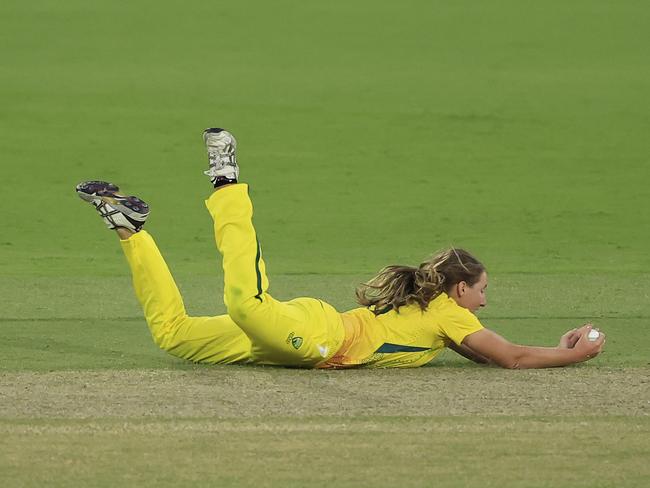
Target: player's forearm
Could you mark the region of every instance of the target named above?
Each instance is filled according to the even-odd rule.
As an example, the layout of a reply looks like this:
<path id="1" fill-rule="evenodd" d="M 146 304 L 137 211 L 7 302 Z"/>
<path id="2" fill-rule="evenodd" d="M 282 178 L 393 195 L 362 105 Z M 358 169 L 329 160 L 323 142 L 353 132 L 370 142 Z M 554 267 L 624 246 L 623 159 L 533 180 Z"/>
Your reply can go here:
<path id="1" fill-rule="evenodd" d="M 547 368 L 564 366 L 580 362 L 588 359 L 580 356 L 576 350 L 556 347 L 544 347 L 522 346 L 517 345 L 513 354 L 496 362 L 503 367 L 513 369 Z"/>
<path id="2" fill-rule="evenodd" d="M 561 346 L 555 347 L 539 347 L 518 345 L 508 341 L 495 332 L 485 328 L 466 336 L 462 343 L 474 351 L 482 355 L 501 367 L 512 369 L 529 368 L 543 368 L 564 366 L 584 361 L 596 356 L 601 352 L 605 338 L 602 333 L 596 341 L 586 338 L 591 326 L 587 325 L 579 329 L 580 337 L 572 347 Z"/>
<path id="3" fill-rule="evenodd" d="M 458 345 L 452 342 L 448 347 L 457 353 L 470 360 L 480 364 L 487 364 L 491 362 L 490 360 L 468 347 L 464 345 Z"/>

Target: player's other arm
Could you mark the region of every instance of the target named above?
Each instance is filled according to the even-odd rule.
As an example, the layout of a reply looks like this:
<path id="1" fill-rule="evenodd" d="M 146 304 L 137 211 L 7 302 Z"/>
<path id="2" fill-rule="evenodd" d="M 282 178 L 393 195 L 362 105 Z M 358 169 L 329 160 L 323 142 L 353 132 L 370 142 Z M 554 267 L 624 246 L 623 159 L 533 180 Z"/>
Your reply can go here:
<path id="1" fill-rule="evenodd" d="M 476 363 L 483 364 L 489 364 L 490 360 L 474 351 L 467 346 L 463 344 L 458 345 L 453 342 L 451 342 L 447 347 L 462 356 Z"/>
<path id="2" fill-rule="evenodd" d="M 504 368 L 513 369 L 559 367 L 589 360 L 601 352 L 605 341 L 605 336 L 602 332 L 595 341 L 589 341 L 587 336 L 592 327 L 591 323 L 580 328 L 565 333 L 557 347 L 542 347 L 526 346 L 514 344 L 489 329 L 483 329 L 466 336 L 462 343 L 471 350 Z"/>

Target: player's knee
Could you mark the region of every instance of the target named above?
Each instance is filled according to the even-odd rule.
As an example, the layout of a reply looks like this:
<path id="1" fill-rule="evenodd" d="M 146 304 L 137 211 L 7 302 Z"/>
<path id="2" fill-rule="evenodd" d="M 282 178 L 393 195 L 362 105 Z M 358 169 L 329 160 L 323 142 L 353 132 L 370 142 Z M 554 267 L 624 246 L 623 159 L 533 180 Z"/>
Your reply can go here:
<path id="1" fill-rule="evenodd" d="M 174 340 L 177 331 L 182 328 L 184 323 L 189 317 L 185 314 L 181 314 L 172 318 L 166 318 L 158 317 L 154 320 L 149 320 L 149 326 L 154 343 L 161 349 L 167 351 L 175 347 Z"/>
<path id="2" fill-rule="evenodd" d="M 244 321 L 247 319 L 250 313 L 250 308 L 246 302 L 247 301 L 234 301 L 228 302 L 227 307 L 228 315 L 237 323 Z"/>
<path id="3" fill-rule="evenodd" d="M 258 314 L 262 305 L 262 300 L 257 297 L 246 297 L 239 295 L 231 295 L 226 297 L 226 304 L 229 316 L 237 323 L 244 323 L 246 322 Z"/>
<path id="4" fill-rule="evenodd" d="M 167 350 L 168 349 L 167 345 L 166 334 L 157 333 L 153 333 L 152 336 L 154 342 L 159 348 L 163 350 Z"/>

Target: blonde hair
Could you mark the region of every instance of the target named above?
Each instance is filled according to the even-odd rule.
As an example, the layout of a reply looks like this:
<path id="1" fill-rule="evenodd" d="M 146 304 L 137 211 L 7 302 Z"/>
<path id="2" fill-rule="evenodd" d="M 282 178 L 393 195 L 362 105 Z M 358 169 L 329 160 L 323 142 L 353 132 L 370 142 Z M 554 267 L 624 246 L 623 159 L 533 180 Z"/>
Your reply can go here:
<path id="1" fill-rule="evenodd" d="M 416 302 L 422 310 L 426 309 L 429 303 L 443 292 L 449 292 L 455 284 L 464 281 L 470 286 L 478 282 L 485 268 L 475 257 L 465 250 L 452 247 L 438 252 L 418 267 L 395 265 L 385 267 L 372 279 L 358 286 L 356 290 L 357 303 L 370 308 L 377 315 Z"/>

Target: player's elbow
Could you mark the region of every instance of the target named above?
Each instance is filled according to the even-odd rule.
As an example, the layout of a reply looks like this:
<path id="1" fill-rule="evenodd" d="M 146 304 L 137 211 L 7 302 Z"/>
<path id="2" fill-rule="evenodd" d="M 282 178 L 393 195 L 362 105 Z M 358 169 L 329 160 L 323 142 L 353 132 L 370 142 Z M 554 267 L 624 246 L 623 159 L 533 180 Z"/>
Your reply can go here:
<path id="1" fill-rule="evenodd" d="M 507 369 L 521 369 L 525 368 L 524 361 L 524 355 L 519 347 L 514 346 L 508 350 L 505 354 L 502 354 L 497 357 L 493 358 L 494 363 L 495 363 L 502 368 Z"/>
<path id="2" fill-rule="evenodd" d="M 499 364 L 502 368 L 514 370 L 515 369 L 522 369 L 522 367 L 520 361 L 516 359 L 512 359 L 512 360 Z"/>
<path id="3" fill-rule="evenodd" d="M 495 360 L 494 358 L 493 363 L 500 367 L 504 369 L 521 369 L 521 365 L 520 361 L 516 358 L 500 358 Z"/>

